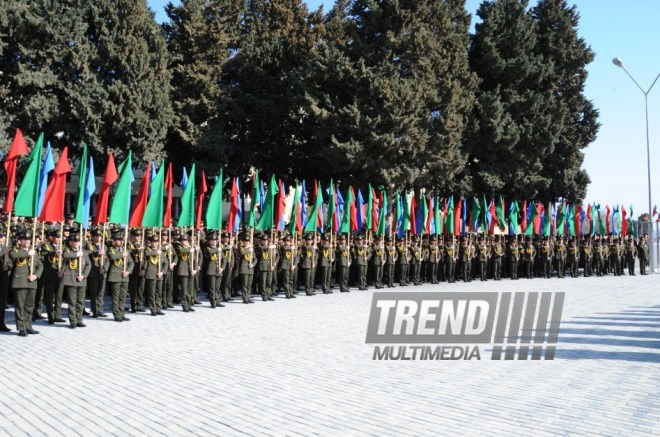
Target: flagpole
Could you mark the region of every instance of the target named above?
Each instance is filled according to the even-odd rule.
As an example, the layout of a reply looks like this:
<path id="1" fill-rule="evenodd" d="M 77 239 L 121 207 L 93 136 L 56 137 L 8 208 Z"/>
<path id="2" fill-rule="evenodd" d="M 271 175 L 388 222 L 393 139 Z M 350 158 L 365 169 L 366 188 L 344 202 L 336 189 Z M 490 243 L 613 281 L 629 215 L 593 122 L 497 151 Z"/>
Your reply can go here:
<path id="1" fill-rule="evenodd" d="M 8 215 L 7 226 L 7 233 L 6 242 L 8 249 L 11 248 L 11 243 L 10 245 L 11 239 L 11 223 L 12 211 L 9 211 Z M 4 259 L 4 264 L 7 265 L 9 249 L 5 252 Z"/>
<path id="2" fill-rule="evenodd" d="M 83 226 L 81 222 L 80 225 L 80 236 L 79 240 L 80 242 L 79 249 L 77 250 L 81 251 L 83 246 L 83 236 L 82 238 L 83 232 Z M 82 257 L 78 262 L 79 272 L 79 276 L 82 276 Z"/>
<path id="3" fill-rule="evenodd" d="M 158 249 L 156 249 L 160 252 L 158 255 L 158 273 L 160 277 L 160 275 L 162 271 L 161 268 L 161 260 L 162 248 L 161 250 L 162 241 L 161 243 L 162 237 L 162 228 L 158 226 Z"/>
<path id="4" fill-rule="evenodd" d="M 219 235 L 218 236 L 218 249 L 219 247 L 218 255 L 217 270 L 218 274 L 221 273 L 221 268 L 222 256 L 223 252 L 221 235 L 222 233 L 222 223 L 220 223 Z"/>
<path id="5" fill-rule="evenodd" d="M 105 253 L 105 244 L 106 228 L 106 224 L 104 221 L 102 229 L 102 234 L 101 251 L 102 249 Z M 104 264 L 104 255 L 101 255 L 100 260 L 100 265 L 103 266 Z"/>
<path id="6" fill-rule="evenodd" d="M 126 263 L 127 259 L 126 254 L 127 249 L 128 229 L 129 228 L 128 224 L 126 224 L 124 232 L 124 237 L 123 256 L 123 273 L 126 273 Z"/>
<path id="7" fill-rule="evenodd" d="M 33 225 L 31 247 L 34 251 L 35 248 L 36 242 L 36 227 L 37 219 L 35 216 L 33 223 Z M 32 254 L 30 260 L 31 258 L 30 265 L 30 275 L 34 275 L 34 254 Z"/>
<path id="8" fill-rule="evenodd" d="M 61 270 L 62 264 L 62 247 L 63 241 L 62 243 L 63 235 L 63 229 L 64 223 L 62 220 L 60 223 L 60 230 L 59 234 L 60 244 L 60 252 L 58 256 L 58 270 Z"/>

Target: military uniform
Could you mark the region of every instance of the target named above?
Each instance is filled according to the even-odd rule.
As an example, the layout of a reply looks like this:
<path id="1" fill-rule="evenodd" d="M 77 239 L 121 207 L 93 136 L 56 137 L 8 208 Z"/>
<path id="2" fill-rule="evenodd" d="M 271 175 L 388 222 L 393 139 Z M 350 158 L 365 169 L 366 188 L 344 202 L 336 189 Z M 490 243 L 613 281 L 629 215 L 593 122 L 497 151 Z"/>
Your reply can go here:
<path id="1" fill-rule="evenodd" d="M 386 237 L 385 254 L 385 269 L 384 274 L 387 284 L 389 288 L 394 288 L 394 275 L 397 256 L 395 247 L 392 241 L 392 237 Z"/>
<path id="2" fill-rule="evenodd" d="M 133 240 L 128 242 L 128 249 L 135 265 L 133 270 L 129 277 L 129 284 L 128 284 L 131 306 L 131 313 L 147 311 L 143 309 L 144 293 L 144 249 L 140 230 L 135 229 L 131 233 Z"/>
<path id="3" fill-rule="evenodd" d="M 478 255 L 480 280 L 483 281 L 487 281 L 487 263 L 490 256 L 490 249 L 486 241 L 482 238 L 479 242 L 477 247 L 478 251 Z"/>
<path id="4" fill-rule="evenodd" d="M 568 265 L 571 272 L 571 276 L 575 278 L 577 277 L 578 267 L 580 254 L 579 251 L 579 247 L 576 245 L 575 240 L 571 240 L 566 250 L 567 260 Z"/>
<path id="5" fill-rule="evenodd" d="M 552 247 L 547 239 L 542 242 L 539 248 L 540 254 L 540 260 L 542 272 L 542 276 L 545 278 L 551 278 L 552 274 L 552 266 L 553 252 Z"/>
<path id="6" fill-rule="evenodd" d="M 220 285 L 220 291 L 222 294 L 222 300 L 226 302 L 232 300 L 233 300 L 233 281 L 234 269 L 236 262 L 235 247 L 229 242 L 229 238 L 227 235 L 223 235 L 222 240 L 222 257 L 223 267 Z"/>
<path id="7" fill-rule="evenodd" d="M 630 276 L 635 276 L 635 264 L 636 248 L 632 239 L 625 245 L 625 258 L 628 271 Z"/>
<path id="8" fill-rule="evenodd" d="M 63 259 L 63 268 L 62 281 L 68 300 L 69 313 L 68 315 L 70 328 L 85 327 L 82 319 L 84 308 L 84 302 L 87 285 L 87 278 L 91 269 L 91 263 L 89 260 L 89 252 L 73 246 L 74 242 L 78 243 L 78 236 L 74 234 L 69 236 L 69 246 L 64 251 L 62 255 Z"/>
<path id="9" fill-rule="evenodd" d="M 311 296 L 315 294 L 314 289 L 314 274 L 316 266 L 316 259 L 317 255 L 316 250 L 316 246 L 311 235 L 307 235 L 305 238 L 305 244 L 302 249 L 300 265 L 303 275 L 303 281 L 305 288 L 306 295 Z"/>
<path id="10" fill-rule="evenodd" d="M 528 279 L 531 279 L 533 274 L 533 269 L 536 252 L 535 246 L 533 245 L 528 237 L 523 247 L 523 254 L 524 266 L 525 274 Z"/>
<path id="11" fill-rule="evenodd" d="M 18 237 L 19 244 L 10 251 L 8 256 L 12 264 L 12 268 L 9 285 L 14 294 L 15 302 L 15 314 L 16 326 L 20 336 L 25 336 L 29 334 L 38 334 L 38 331 L 32 329 L 32 315 L 37 286 L 37 278 L 43 273 L 43 265 L 39 257 L 35 254 L 31 256 L 28 248 L 23 248 L 20 242 L 28 240 L 32 237 L 26 233 Z M 33 277 L 30 277 L 31 263 L 33 266 L 32 273 Z"/>
<path id="12" fill-rule="evenodd" d="M 99 243 L 90 242 L 85 245 L 85 248 L 89 254 L 89 258 L 91 266 L 90 272 L 87 278 L 87 286 L 90 297 L 90 306 L 93 318 L 104 317 L 107 316 L 103 313 L 106 277 L 106 272 L 104 269 L 104 262 L 105 248 Z M 99 231 L 93 230 L 92 237 L 99 235 Z"/>
<path id="13" fill-rule="evenodd" d="M 399 273 L 399 286 L 405 286 L 409 285 L 408 280 L 408 276 L 411 257 L 408 246 L 406 245 L 405 241 L 401 238 L 398 243 L 396 248 L 397 250 L 397 265 Z"/>
<path id="14" fill-rule="evenodd" d="M 192 307 L 194 303 L 194 298 L 192 293 L 193 289 L 194 274 L 193 265 L 193 257 L 195 253 L 195 249 L 189 246 L 181 244 L 177 248 L 177 254 L 178 262 L 176 270 L 176 280 L 183 312 L 196 311 Z M 182 235 L 180 238 L 180 242 L 189 241 L 187 235 Z"/>
<path id="15" fill-rule="evenodd" d="M 453 241 L 447 241 L 444 246 L 444 257 L 445 277 L 448 283 L 455 283 L 455 276 L 456 264 L 458 257 L 458 251 L 456 245 Z"/>
<path id="16" fill-rule="evenodd" d="M 330 243 L 329 235 L 327 233 L 323 238 L 323 243 L 320 249 L 319 259 L 320 275 L 322 290 L 323 294 L 328 294 L 332 293 L 332 265 L 334 261 L 334 251 L 332 246 Z"/>
<path id="17" fill-rule="evenodd" d="M 251 298 L 252 287 L 254 275 L 254 268 L 256 265 L 257 261 L 254 250 L 248 240 L 244 239 L 243 243 L 238 250 L 238 259 L 239 267 L 238 267 L 243 300 L 244 303 L 254 303 Z"/>
<path id="18" fill-rule="evenodd" d="M 637 247 L 637 251 L 640 265 L 640 275 L 646 275 L 646 268 L 648 264 L 649 260 L 649 247 L 645 237 L 644 236 L 640 238 L 639 243 Z"/>
<path id="19" fill-rule="evenodd" d="M 557 269 L 557 274 L 558 278 L 564 278 L 565 274 L 566 247 L 561 237 L 555 244 L 554 249 L 554 256 Z"/>
<path id="20" fill-rule="evenodd" d="M 119 246 L 113 246 L 108 249 L 107 256 L 104 267 L 107 273 L 107 281 L 112 297 L 112 310 L 115 321 L 120 322 L 130 320 L 125 317 L 124 308 L 125 301 L 128 289 L 129 276 L 134 268 L 134 262 L 129 252 L 125 258 L 122 252 L 123 248 Z M 124 241 L 120 231 L 113 236 L 113 243 Z"/>
<path id="21" fill-rule="evenodd" d="M 175 286 L 174 275 L 178 260 L 174 246 L 170 240 L 169 235 L 163 234 L 162 237 L 168 239 L 161 243 L 161 258 L 167 262 L 167 267 L 164 272 L 165 272 L 162 279 L 161 308 L 174 308 L 173 303 Z"/>
<path id="22" fill-rule="evenodd" d="M 367 290 L 367 274 L 368 262 L 371 255 L 369 246 L 365 244 L 363 236 L 358 236 L 357 240 L 354 245 L 352 257 L 355 263 L 359 290 Z"/>
<path id="23" fill-rule="evenodd" d="M 340 235 L 337 250 L 337 259 L 338 273 L 341 292 L 350 292 L 348 281 L 349 279 L 349 271 L 352 260 L 350 247 L 346 243 L 346 235 Z"/>
<path id="24" fill-rule="evenodd" d="M 43 243 L 40 249 L 40 253 L 43 260 L 44 268 L 43 274 L 40 279 L 43 286 L 43 296 L 49 324 L 53 324 L 56 322 L 65 322 L 61 316 L 61 307 L 62 297 L 64 289 L 61 283 L 60 267 L 61 259 L 61 248 L 60 243 L 55 241 L 58 232 L 53 230 L 48 233 L 52 240 Z M 40 312 L 39 308 L 36 312 Z"/>
<path id="25" fill-rule="evenodd" d="M 412 247 L 411 245 L 410 252 L 411 257 L 410 262 L 410 271 L 412 279 L 414 285 L 421 285 L 421 265 L 423 261 L 423 257 L 422 250 L 418 243 L 418 237 L 414 237 Z"/>
<path id="26" fill-rule="evenodd" d="M 588 241 L 584 241 L 581 247 L 581 256 L 583 260 L 584 264 L 584 277 L 590 277 L 592 274 L 592 250 L 591 246 Z"/>
<path id="27" fill-rule="evenodd" d="M 497 280 L 501 280 L 502 270 L 502 266 L 504 253 L 503 245 L 498 238 L 496 241 L 494 241 L 491 247 L 491 257 L 493 269 L 493 279 L 497 281 Z"/>
<path id="28" fill-rule="evenodd" d="M 512 280 L 518 280 L 518 264 L 520 257 L 520 248 L 518 247 L 518 243 L 515 239 L 510 241 L 507 248 L 507 253 L 509 269 L 509 275 Z"/>
<path id="29" fill-rule="evenodd" d="M 203 267 L 204 277 L 204 281 L 211 308 L 223 307 L 220 301 L 222 292 L 221 287 L 221 278 L 226 266 L 226 259 L 222 256 L 223 252 L 221 248 L 217 246 L 217 236 L 214 232 L 207 236 L 208 245 L 204 249 L 204 258 L 205 262 Z M 212 242 L 216 242 L 214 245 Z"/>
<path id="30" fill-rule="evenodd" d="M 267 237 L 265 236 L 261 238 L 260 244 L 256 249 L 256 255 L 258 259 L 257 269 L 258 267 L 258 290 L 262 297 L 262 301 L 273 301 L 272 295 L 272 277 L 275 271 L 275 267 L 276 265 L 274 245 L 270 245 Z"/>
<path id="31" fill-rule="evenodd" d="M 169 267 L 167 258 L 163 256 L 162 252 L 158 247 L 154 247 L 158 240 L 156 236 L 146 237 L 150 247 L 145 248 L 144 253 L 144 277 L 146 296 L 148 300 L 151 316 L 164 315 L 162 311 L 163 295 L 163 280 Z"/>
<path id="32" fill-rule="evenodd" d="M 5 244 L 4 241 L 0 244 L 0 268 L 0 332 L 11 332 L 10 328 L 6 326 L 5 319 L 5 312 L 8 299 L 9 285 L 9 275 L 12 265 L 8 257 L 10 249 L 9 245 Z M 0 238 L 5 239 L 5 234 L 0 232 Z"/>
<path id="33" fill-rule="evenodd" d="M 295 270 L 298 263 L 299 254 L 295 247 L 291 245 L 291 236 L 284 237 L 284 244 L 280 249 L 279 268 L 282 280 L 282 284 L 286 299 L 296 298 L 294 291 L 293 272 Z"/>
<path id="34" fill-rule="evenodd" d="M 385 248 L 384 243 L 382 239 L 378 238 L 378 239 L 374 241 L 372 250 L 371 263 L 373 267 L 374 279 L 376 289 L 380 289 L 383 288 L 383 267 L 386 260 Z"/>

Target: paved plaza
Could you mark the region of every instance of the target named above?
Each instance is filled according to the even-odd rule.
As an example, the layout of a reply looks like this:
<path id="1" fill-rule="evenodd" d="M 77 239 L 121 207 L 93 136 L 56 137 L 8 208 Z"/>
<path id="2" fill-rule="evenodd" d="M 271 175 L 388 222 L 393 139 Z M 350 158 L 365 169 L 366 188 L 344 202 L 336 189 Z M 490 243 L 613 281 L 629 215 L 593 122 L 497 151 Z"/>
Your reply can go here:
<path id="1" fill-rule="evenodd" d="M 128 313 L 132 321 L 120 324 L 108 319 L 86 319 L 87 327 L 71 330 L 65 325 L 34 324 L 41 334 L 20 339 L 15 331 L 0 336 L 0 373 L 4 382 L 0 394 L 0 435 L 283 435 L 643 435 L 660 434 L 660 276 L 608 277 L 490 281 L 395 288 L 399 291 L 566 291 L 566 295 L 555 361 L 490 361 L 490 353 L 482 353 L 482 361 L 372 361 L 373 347 L 364 343 L 373 290 L 330 294 L 286 300 L 280 295 L 275 302 L 256 302 L 253 306 L 231 301 L 226 308 L 211 309 L 206 301 L 193 313 L 182 313 L 178 307 L 161 317 Z M 13 309 L 6 320 L 13 322 Z"/>

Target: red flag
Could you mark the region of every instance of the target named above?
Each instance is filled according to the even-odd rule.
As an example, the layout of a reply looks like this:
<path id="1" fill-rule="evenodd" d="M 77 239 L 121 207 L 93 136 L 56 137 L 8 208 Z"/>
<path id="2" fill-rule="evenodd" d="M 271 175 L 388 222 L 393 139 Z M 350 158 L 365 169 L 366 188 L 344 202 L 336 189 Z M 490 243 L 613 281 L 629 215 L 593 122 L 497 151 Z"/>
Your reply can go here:
<path id="1" fill-rule="evenodd" d="M 433 234 L 435 233 L 435 229 L 431 229 L 431 225 L 434 217 L 434 202 L 432 196 L 427 197 L 427 208 L 428 212 L 427 219 L 424 230 L 425 235 L 426 234 Z"/>
<path id="2" fill-rule="evenodd" d="M 623 205 L 621 207 L 622 215 L 622 219 L 621 234 L 624 236 L 628 235 L 627 234 L 627 211 Z"/>
<path id="3" fill-rule="evenodd" d="M 522 212 L 521 228 L 521 232 L 524 234 L 527 228 L 527 204 L 526 200 L 524 200 Z"/>
<path id="4" fill-rule="evenodd" d="M 609 234 L 611 233 L 610 214 L 610 209 L 609 205 L 606 205 L 606 233 Z"/>
<path id="5" fill-rule="evenodd" d="M 488 231 L 490 235 L 494 235 L 494 230 L 497 225 L 498 220 L 497 217 L 497 213 L 495 203 L 492 199 L 489 206 L 489 210 L 491 217 L 491 223 Z"/>
<path id="6" fill-rule="evenodd" d="M 540 235 L 541 218 L 541 214 L 543 213 L 545 208 L 544 207 L 540 200 L 536 206 L 536 211 L 537 213 L 533 220 L 533 229 L 534 234 L 536 234 Z"/>
<path id="7" fill-rule="evenodd" d="M 286 199 L 284 191 L 284 186 L 282 181 L 280 178 L 279 183 L 280 188 L 277 194 L 276 207 L 276 213 L 274 219 L 275 227 L 279 230 L 284 230 L 279 228 L 280 221 L 281 221 L 285 211 L 286 205 Z"/>
<path id="8" fill-rule="evenodd" d="M 356 199 L 357 199 L 354 188 L 351 185 L 350 190 L 351 190 L 353 199 L 350 204 L 350 229 L 353 230 L 358 230 L 357 217 L 357 212 Z"/>
<path id="9" fill-rule="evenodd" d="M 581 220 L 582 204 L 578 204 L 575 211 L 574 217 L 575 229 L 576 235 L 581 235 L 581 224 L 582 226 Z"/>
<path id="10" fill-rule="evenodd" d="M 5 159 L 4 166 L 7 176 L 7 194 L 3 208 L 3 212 L 8 213 L 13 211 L 15 192 L 16 172 L 18 157 L 29 153 L 25 140 L 20 130 L 16 128 L 16 133 L 7 157 Z"/>
<path id="11" fill-rule="evenodd" d="M 144 173 L 143 177 L 137 197 L 134 209 L 129 221 L 129 226 L 134 227 L 140 227 L 142 224 L 142 220 L 148 200 L 149 190 L 151 178 L 151 163 L 149 163 Z"/>
<path id="12" fill-rule="evenodd" d="M 411 235 L 417 235 L 416 218 L 417 201 L 416 200 L 414 190 L 411 196 L 410 217 L 410 231 Z"/>
<path id="13" fill-rule="evenodd" d="M 236 182 L 236 178 L 232 178 L 232 185 L 230 193 L 231 204 L 230 209 L 229 215 L 227 223 L 227 232 L 232 233 L 235 225 L 235 221 L 239 211 L 239 204 L 238 199 L 239 193 L 238 188 Z"/>
<path id="14" fill-rule="evenodd" d="M 164 186 L 167 191 L 166 203 L 164 212 L 163 223 L 164 227 L 171 227 L 171 215 L 172 201 L 173 199 L 172 194 L 173 184 L 172 163 L 169 163 L 167 172 L 166 177 L 164 182 Z"/>
<path id="15" fill-rule="evenodd" d="M 339 229 L 338 207 L 338 192 L 339 194 L 338 188 L 334 187 L 335 192 L 333 198 L 334 204 L 334 208 L 332 218 L 332 232 L 337 232 Z"/>
<path id="16" fill-rule="evenodd" d="M 460 235 L 461 233 L 461 229 L 462 207 L 462 199 L 457 202 L 459 203 L 455 206 L 454 217 L 454 235 Z"/>
<path id="17" fill-rule="evenodd" d="M 68 159 L 68 147 L 65 147 L 53 172 L 53 176 L 46 190 L 43 207 L 41 213 L 37 220 L 44 222 L 48 221 L 55 222 L 60 222 L 64 220 L 64 210 L 66 183 L 66 175 L 72 171 Z"/>
<path id="18" fill-rule="evenodd" d="M 96 208 L 96 214 L 93 221 L 94 225 L 107 222 L 107 215 L 110 186 L 119 179 L 112 153 L 109 153 L 108 160 Z"/>
<path id="19" fill-rule="evenodd" d="M 379 210 L 381 204 L 382 206 L 382 201 L 375 190 L 372 186 L 372 231 L 375 232 L 378 230 L 378 226 Z"/>
<path id="20" fill-rule="evenodd" d="M 196 221 L 195 228 L 200 231 L 201 228 L 202 214 L 204 198 L 205 194 L 208 190 L 205 173 L 203 170 L 201 173 L 201 182 L 198 194 L 196 208 Z"/>

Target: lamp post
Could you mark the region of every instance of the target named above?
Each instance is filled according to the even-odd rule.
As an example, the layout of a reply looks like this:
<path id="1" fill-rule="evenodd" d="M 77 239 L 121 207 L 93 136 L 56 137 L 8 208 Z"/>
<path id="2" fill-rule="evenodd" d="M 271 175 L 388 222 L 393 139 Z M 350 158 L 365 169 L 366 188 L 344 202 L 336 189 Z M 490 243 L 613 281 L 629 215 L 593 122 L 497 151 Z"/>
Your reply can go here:
<path id="1" fill-rule="evenodd" d="M 646 140 L 647 150 L 647 161 L 648 183 L 648 203 L 649 219 L 650 227 L 649 225 L 650 248 L 649 252 L 650 256 L 650 269 L 652 273 L 655 273 L 655 255 L 653 247 L 654 244 L 652 218 L 653 218 L 652 211 L 651 184 L 650 148 L 649 135 L 648 108 L 648 95 L 660 76 L 660 72 L 656 77 L 650 87 L 645 91 L 628 71 L 623 64 L 620 58 L 616 57 L 612 61 L 615 66 L 622 68 L 644 95 L 645 101 Z"/>

